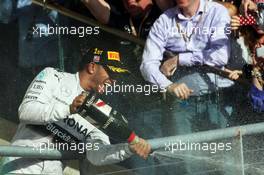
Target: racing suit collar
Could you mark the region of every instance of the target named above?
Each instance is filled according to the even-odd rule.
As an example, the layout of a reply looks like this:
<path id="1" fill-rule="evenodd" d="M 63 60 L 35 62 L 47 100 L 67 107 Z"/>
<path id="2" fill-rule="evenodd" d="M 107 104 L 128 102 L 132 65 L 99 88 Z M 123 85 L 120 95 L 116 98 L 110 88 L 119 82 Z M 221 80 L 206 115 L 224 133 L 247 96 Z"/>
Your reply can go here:
<path id="1" fill-rule="evenodd" d="M 80 83 L 79 72 L 77 72 L 75 76 L 76 76 L 77 84 L 77 88 L 78 92 L 81 92 L 86 91 L 81 87 Z"/>

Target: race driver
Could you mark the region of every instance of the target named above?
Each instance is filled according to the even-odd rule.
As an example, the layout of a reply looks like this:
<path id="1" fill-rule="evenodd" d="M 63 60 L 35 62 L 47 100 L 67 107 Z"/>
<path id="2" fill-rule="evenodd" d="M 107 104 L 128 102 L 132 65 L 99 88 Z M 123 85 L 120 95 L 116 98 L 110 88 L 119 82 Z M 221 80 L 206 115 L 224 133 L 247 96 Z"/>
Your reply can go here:
<path id="1" fill-rule="evenodd" d="M 114 145 L 110 145 L 109 137 L 85 119 L 75 112 L 83 104 L 85 97 L 82 92 L 87 91 L 94 91 L 99 93 L 103 93 L 105 84 L 112 84 L 112 75 L 118 74 L 127 73 L 128 71 L 121 62 L 121 58 L 119 52 L 105 49 L 93 48 L 83 51 L 82 58 L 80 63 L 79 70 L 76 74 L 72 74 L 59 71 L 53 68 L 46 68 L 37 75 L 29 87 L 18 110 L 20 122 L 16 133 L 12 141 L 12 145 L 28 146 L 37 148 L 50 143 L 58 142 L 58 140 L 65 141 L 70 141 L 77 140 L 94 145 L 98 149 L 86 151 L 86 157 L 92 164 L 99 165 L 112 164 L 123 160 L 129 157 L 134 153 L 145 159 L 149 154 L 151 149 L 149 144 L 143 139 L 138 137 L 136 141 L 132 143 L 122 143 Z M 63 165 L 61 161 L 57 160 L 50 160 L 30 159 L 15 157 L 9 157 L 4 160 L 4 165 L 2 169 L 2 174 L 8 173 L 31 174 L 54 174 L 58 175 L 63 174 Z M 56 125 L 56 129 L 52 128 Z"/>

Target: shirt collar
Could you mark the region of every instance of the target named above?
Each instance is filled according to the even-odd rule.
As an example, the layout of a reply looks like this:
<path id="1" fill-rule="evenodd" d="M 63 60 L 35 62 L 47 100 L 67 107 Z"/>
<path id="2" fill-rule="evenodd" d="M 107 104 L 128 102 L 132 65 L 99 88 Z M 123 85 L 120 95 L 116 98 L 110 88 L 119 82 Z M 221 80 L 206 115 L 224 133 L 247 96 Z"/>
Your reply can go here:
<path id="1" fill-rule="evenodd" d="M 205 8 L 206 4 L 206 0 L 200 0 L 200 2 L 199 7 L 196 13 L 192 18 L 195 16 L 198 16 L 196 15 L 201 14 L 207 11 L 206 6 Z M 182 13 L 178 6 L 177 6 L 175 10 L 176 15 L 179 19 L 184 20 L 189 19 L 185 17 Z"/>

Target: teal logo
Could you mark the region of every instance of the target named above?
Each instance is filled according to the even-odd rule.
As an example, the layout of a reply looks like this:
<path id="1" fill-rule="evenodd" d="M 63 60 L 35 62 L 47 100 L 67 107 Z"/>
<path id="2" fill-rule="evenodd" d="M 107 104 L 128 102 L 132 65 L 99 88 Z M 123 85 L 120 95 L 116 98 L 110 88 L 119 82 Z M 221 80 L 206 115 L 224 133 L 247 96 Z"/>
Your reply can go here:
<path id="1" fill-rule="evenodd" d="M 43 71 L 41 71 L 37 76 L 36 78 L 39 80 L 43 80 L 45 76 L 45 72 Z"/>

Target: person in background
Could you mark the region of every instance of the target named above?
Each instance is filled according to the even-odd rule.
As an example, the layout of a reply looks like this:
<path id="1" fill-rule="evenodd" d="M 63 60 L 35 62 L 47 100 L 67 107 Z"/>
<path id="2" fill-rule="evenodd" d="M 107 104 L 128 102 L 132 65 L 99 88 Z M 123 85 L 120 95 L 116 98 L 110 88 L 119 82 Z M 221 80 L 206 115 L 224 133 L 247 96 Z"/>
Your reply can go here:
<path id="1" fill-rule="evenodd" d="M 220 1 L 214 1 L 219 3 L 226 7 L 229 12 L 230 17 L 231 17 L 237 14 L 238 11 L 236 6 L 231 3 L 232 2 Z"/>
<path id="2" fill-rule="evenodd" d="M 264 44 L 264 31 L 261 27 L 257 25 L 249 26 L 241 26 L 240 20 L 238 16 L 234 16 L 231 21 L 231 25 L 233 30 L 237 30 L 240 29 L 241 36 L 244 37 L 244 42 L 247 48 L 246 48 L 249 52 L 249 57 L 250 61 L 248 61 L 248 63 L 244 65 L 243 69 L 230 72 L 229 77 L 235 80 L 244 75 L 244 77 L 252 79 L 251 80 L 252 84 L 250 89 L 248 93 L 248 96 L 250 100 L 253 111 L 258 112 L 264 112 L 264 106 L 263 102 L 264 98 L 263 87 L 263 76 L 264 69 L 263 65 L 264 61 L 264 55 L 261 55 L 261 53 L 258 53 L 263 46 Z"/>
<path id="3" fill-rule="evenodd" d="M 173 6 L 173 1 L 157 0 L 158 1 L 146 0 L 142 0 L 138 1 L 134 0 L 124 0 L 120 1 L 112 0 L 107 1 L 103 0 L 83 0 L 83 2 L 93 15 L 98 21 L 111 27 L 117 28 L 127 32 L 135 36 L 142 38 L 146 38 L 151 26 L 161 13 L 161 11 Z M 100 13 L 103 11 L 105 13 Z"/>
<path id="4" fill-rule="evenodd" d="M 222 93 L 227 88 L 231 86 L 233 82 L 212 73 L 208 73 L 200 67 L 205 65 L 221 69 L 227 64 L 230 52 L 229 39 L 229 34 L 231 33 L 230 24 L 230 17 L 227 9 L 223 6 L 215 2 L 210 2 L 203 0 L 176 0 L 177 7 L 168 10 L 159 17 L 153 25 L 147 39 L 143 54 L 143 59 L 140 67 L 142 75 L 146 81 L 156 84 L 161 88 L 166 88 L 167 92 L 164 106 L 166 113 L 164 113 L 163 118 L 165 129 L 164 136 L 173 135 L 178 135 L 196 132 L 204 130 L 219 128 L 224 128 L 228 126 L 228 116 L 225 116 L 219 109 L 219 99 L 217 99 L 218 93 Z M 186 157 L 184 166 L 187 174 L 194 174 L 203 169 L 196 160 L 189 161 Z M 166 50 L 172 52 L 176 55 L 173 59 L 164 59 L 163 55 Z M 209 32 L 199 32 L 199 29 L 209 30 Z M 214 28 L 215 26 L 215 30 L 210 30 Z"/>
<path id="5" fill-rule="evenodd" d="M 257 3 L 253 2 L 255 1 L 249 0 L 242 0 L 240 7 L 240 10 L 245 17 L 248 17 L 248 15 L 250 12 L 254 12 L 258 10 Z"/>

